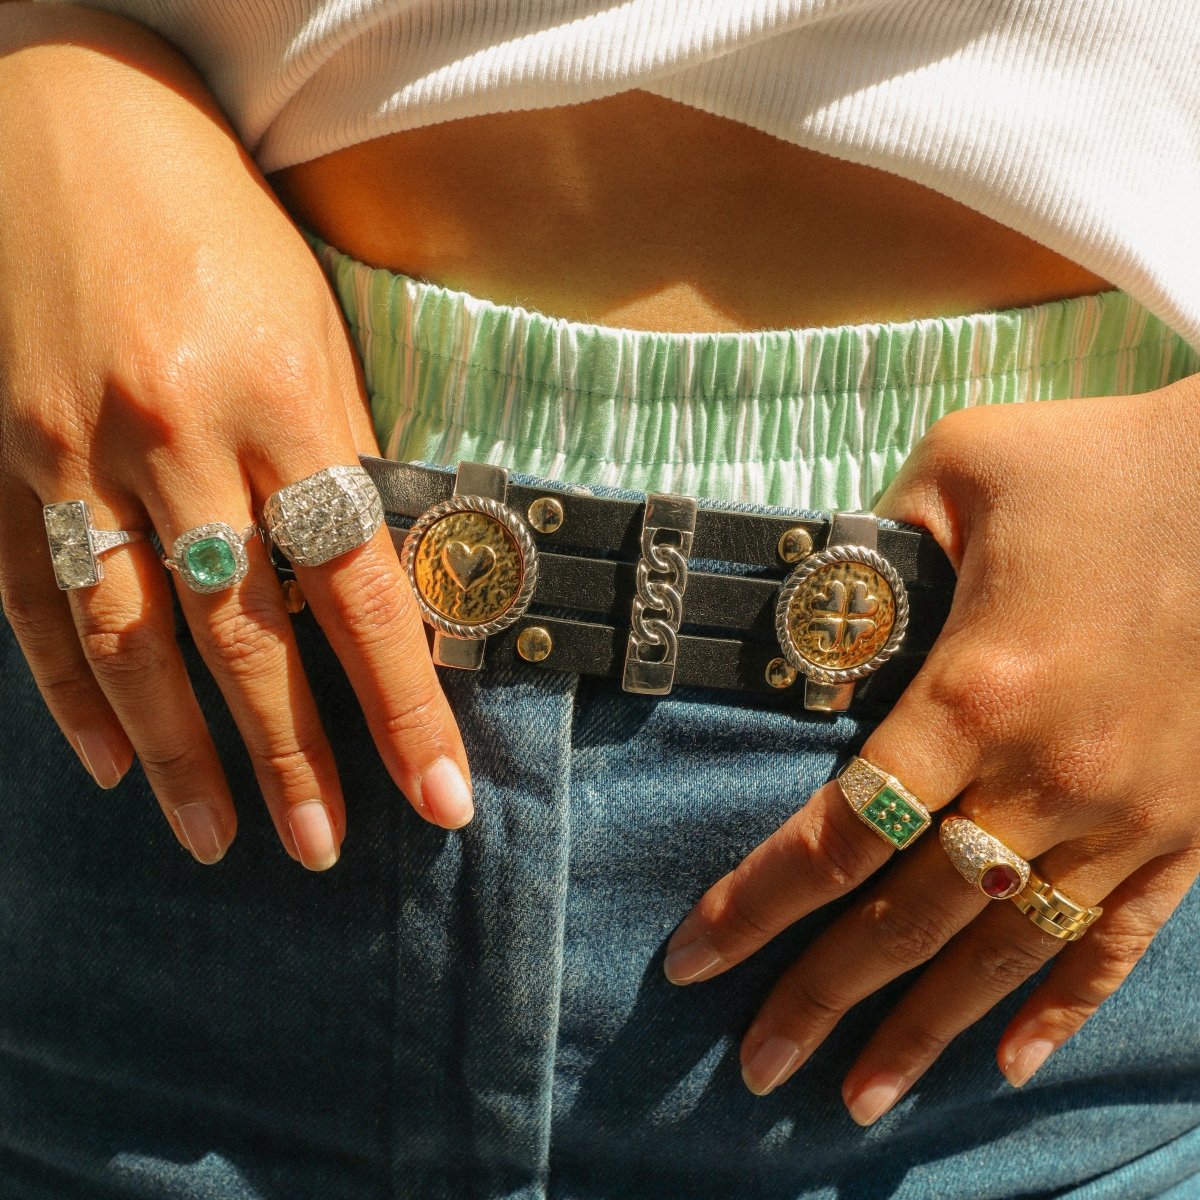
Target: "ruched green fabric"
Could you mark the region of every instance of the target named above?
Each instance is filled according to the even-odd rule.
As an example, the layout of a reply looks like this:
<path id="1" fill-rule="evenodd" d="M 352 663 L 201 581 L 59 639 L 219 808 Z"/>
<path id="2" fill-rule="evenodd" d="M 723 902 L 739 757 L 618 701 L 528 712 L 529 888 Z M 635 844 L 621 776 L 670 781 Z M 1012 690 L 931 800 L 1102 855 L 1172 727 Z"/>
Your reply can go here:
<path id="1" fill-rule="evenodd" d="M 634 331 L 573 322 L 491 302 L 360 263 L 310 233 L 306 233 L 339 298 L 361 354 L 379 444 L 391 459 L 448 464 L 472 459 L 567 481 L 820 510 L 870 508 L 924 431 L 946 412 L 966 406 L 1147 392 L 1200 371 L 1200 354 L 1122 290 L 1001 311 L 888 323 L 736 333 L 675 334 Z"/>

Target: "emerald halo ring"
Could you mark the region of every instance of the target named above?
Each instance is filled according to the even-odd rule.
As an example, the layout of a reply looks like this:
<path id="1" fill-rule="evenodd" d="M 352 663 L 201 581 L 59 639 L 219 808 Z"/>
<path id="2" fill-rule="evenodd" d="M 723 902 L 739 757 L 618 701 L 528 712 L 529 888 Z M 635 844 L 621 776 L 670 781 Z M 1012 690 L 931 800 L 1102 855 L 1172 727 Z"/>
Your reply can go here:
<path id="1" fill-rule="evenodd" d="M 162 561 L 167 568 L 177 572 L 190 589 L 199 593 L 215 593 L 233 586 L 245 578 L 249 565 L 245 544 L 261 530 L 255 522 L 240 533 L 224 522 L 210 522 L 188 529 L 176 539 L 170 554 L 163 554 Z"/>

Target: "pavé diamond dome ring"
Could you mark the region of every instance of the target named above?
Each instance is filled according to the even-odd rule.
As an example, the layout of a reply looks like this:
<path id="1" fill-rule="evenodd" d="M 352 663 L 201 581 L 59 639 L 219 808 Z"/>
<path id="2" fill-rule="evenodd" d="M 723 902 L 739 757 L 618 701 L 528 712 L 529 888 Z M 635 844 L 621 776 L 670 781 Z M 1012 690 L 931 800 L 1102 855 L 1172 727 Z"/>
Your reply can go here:
<path id="1" fill-rule="evenodd" d="M 318 566 L 366 543 L 383 523 L 382 500 L 369 475 L 361 466 L 335 465 L 316 472 L 271 494 L 263 507 L 262 519 L 270 538 L 292 565 Z"/>
<path id="2" fill-rule="evenodd" d="M 69 500 L 44 505 L 43 515 L 55 577 L 60 590 L 72 590 L 95 586 L 103 579 L 102 555 L 121 546 L 146 539 L 149 533 L 142 530 L 113 530 L 96 528 L 90 506 L 85 500 Z"/>
<path id="3" fill-rule="evenodd" d="M 968 819 L 955 816 L 942 821 L 939 831 L 940 841 L 951 862 L 967 882 L 992 899 L 1008 899 L 1017 894 L 1030 879 L 1030 864 L 993 836 Z"/>
<path id="4" fill-rule="evenodd" d="M 246 575 L 249 565 L 245 544 L 261 530 L 255 522 L 240 533 L 224 522 L 210 522 L 188 529 L 176 539 L 170 553 L 162 555 L 162 561 L 167 568 L 177 572 L 192 591 L 204 594 L 222 591 L 240 582 Z"/>
<path id="5" fill-rule="evenodd" d="M 854 756 L 836 778 L 843 795 L 857 816 L 895 849 L 905 849 L 929 826 L 931 819 L 927 809 L 900 781 L 860 756 Z"/>

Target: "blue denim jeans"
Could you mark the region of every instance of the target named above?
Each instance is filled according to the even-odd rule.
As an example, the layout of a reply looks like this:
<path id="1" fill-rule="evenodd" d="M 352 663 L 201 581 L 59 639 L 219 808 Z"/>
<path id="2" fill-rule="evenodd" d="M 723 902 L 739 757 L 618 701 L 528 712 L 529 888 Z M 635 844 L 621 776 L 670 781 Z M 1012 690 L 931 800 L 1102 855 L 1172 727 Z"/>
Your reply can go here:
<path id="1" fill-rule="evenodd" d="M 45 710 L 6 624 L 0 623 L 0 671 L 6 714 L 0 729 L 0 1200 L 385 1200 L 664 1200 L 1071 1197 L 1075 1200 L 1200 1196 L 1200 1007 L 1193 981 L 1200 940 L 1200 890 L 1191 893 L 1114 999 L 1019 1092 L 995 1068 L 994 1046 L 1022 991 L 958 1039 L 891 1114 L 867 1131 L 853 1124 L 839 1100 L 840 1078 L 905 981 L 859 1005 L 797 1077 L 766 1098 L 752 1096 L 739 1079 L 738 1041 L 774 979 L 837 910 L 821 910 L 720 979 L 680 990 L 662 976 L 665 939 L 705 889 L 771 832 L 862 743 L 871 725 L 862 715 L 824 718 L 714 690 L 683 687 L 662 698 L 624 694 L 617 682 L 523 666 L 441 673 L 471 758 L 478 816 L 464 831 L 446 832 L 419 820 L 385 774 L 340 666 L 307 611 L 294 624 L 344 781 L 349 829 L 339 864 L 313 875 L 283 854 L 230 719 L 181 622 L 180 641 L 235 792 L 241 831 L 223 862 L 202 868 L 175 843 L 138 767 L 112 792 L 100 792 L 77 764 Z"/>

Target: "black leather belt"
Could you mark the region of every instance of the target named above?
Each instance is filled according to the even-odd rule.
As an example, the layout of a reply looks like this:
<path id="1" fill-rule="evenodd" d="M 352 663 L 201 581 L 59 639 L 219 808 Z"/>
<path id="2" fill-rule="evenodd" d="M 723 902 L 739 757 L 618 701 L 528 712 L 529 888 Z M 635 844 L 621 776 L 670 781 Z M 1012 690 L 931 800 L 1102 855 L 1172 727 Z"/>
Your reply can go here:
<path id="1" fill-rule="evenodd" d="M 890 707 L 916 671 L 946 618 L 955 582 L 954 571 L 935 541 L 921 529 L 883 524 L 869 514 L 835 514 L 828 520 L 738 511 L 686 497 L 652 493 L 640 501 L 602 497 L 567 483 L 534 487 L 508 481 L 507 470 L 466 462 L 455 471 L 365 457 L 361 461 L 381 493 L 386 518 L 427 622 L 434 628 L 433 659 L 441 665 L 471 668 L 500 659 L 530 667 L 615 677 L 630 691 L 661 695 L 679 686 L 744 690 L 761 699 L 818 711 L 863 710 Z"/>

